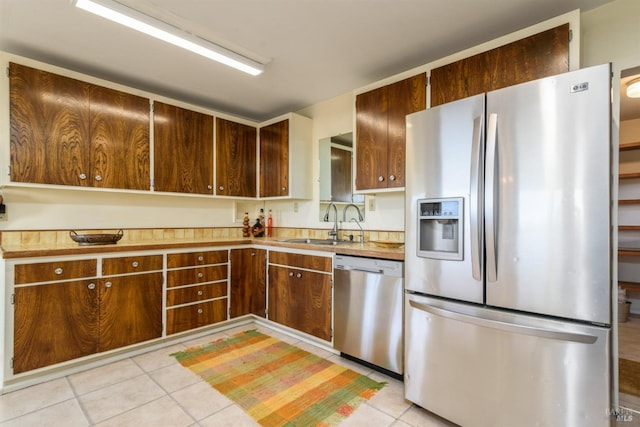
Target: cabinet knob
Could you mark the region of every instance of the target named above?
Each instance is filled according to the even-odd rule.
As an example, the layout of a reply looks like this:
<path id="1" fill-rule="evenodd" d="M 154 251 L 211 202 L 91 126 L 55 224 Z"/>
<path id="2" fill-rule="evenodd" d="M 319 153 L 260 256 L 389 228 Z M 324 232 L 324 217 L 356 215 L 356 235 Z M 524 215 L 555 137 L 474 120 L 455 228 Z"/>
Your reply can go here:
<path id="1" fill-rule="evenodd" d="M 219 190 L 222 191 L 224 191 L 224 186 L 219 186 Z"/>
<path id="2" fill-rule="evenodd" d="M 101 181 L 102 179 L 101 175 L 97 175 L 94 177 L 95 181 Z"/>
<path id="3" fill-rule="evenodd" d="M 208 185 L 207 187 L 210 191 L 211 189 L 212 191 L 213 187 L 212 185 Z"/>
<path id="4" fill-rule="evenodd" d="M 391 180 L 389 181 L 395 181 L 396 178 L 395 175 L 390 175 L 389 179 Z"/>
<path id="5" fill-rule="evenodd" d="M 384 181 L 384 177 L 383 176 L 379 176 L 378 179 L 379 182 L 383 182 Z"/>
<path id="6" fill-rule="evenodd" d="M 285 186 L 281 187 L 282 192 L 283 191 L 286 191 L 287 187 Z"/>
<path id="7" fill-rule="evenodd" d="M 251 256 L 256 256 L 256 254 L 257 253 L 253 252 L 252 251 Z"/>
<path id="8" fill-rule="evenodd" d="M 137 268 L 139 266 L 139 262 L 138 261 L 134 261 L 133 263 L 132 261 L 132 266 L 133 268 Z"/>
<path id="9" fill-rule="evenodd" d="M 87 178 L 86 174 L 82 173 L 80 174 L 79 175 L 79 179 L 84 180 Z"/>
<path id="10" fill-rule="evenodd" d="M 203 295 L 203 291 L 201 290 L 200 289 L 197 293 L 198 296 L 202 296 Z"/>
<path id="11" fill-rule="evenodd" d="M 57 275 L 62 275 L 63 273 L 63 269 L 59 267 L 54 270 L 54 273 Z"/>
<path id="12" fill-rule="evenodd" d="M 303 277 L 302 276 L 302 273 L 297 273 L 296 277 L 299 278 Z"/>
<path id="13" fill-rule="evenodd" d="M 201 262 L 205 259 L 204 258 L 201 254 L 201 256 L 198 256 L 197 260 Z"/>
<path id="14" fill-rule="evenodd" d="M 112 282 L 109 281 L 105 283 L 105 287 L 108 288 L 112 287 L 113 283 L 112 285 Z"/>
<path id="15" fill-rule="evenodd" d="M 198 278 L 202 278 L 203 277 L 203 273 L 201 272 L 200 271 L 197 275 Z"/>
<path id="16" fill-rule="evenodd" d="M 289 272 L 289 277 L 293 277 L 294 275 L 294 273 L 293 272 Z"/>
<path id="17" fill-rule="evenodd" d="M 198 314 L 202 314 L 203 313 L 203 309 L 198 309 L 197 313 L 198 311 Z"/>
<path id="18" fill-rule="evenodd" d="M 89 283 L 87 287 L 90 290 L 94 290 L 96 286 L 95 283 Z"/>

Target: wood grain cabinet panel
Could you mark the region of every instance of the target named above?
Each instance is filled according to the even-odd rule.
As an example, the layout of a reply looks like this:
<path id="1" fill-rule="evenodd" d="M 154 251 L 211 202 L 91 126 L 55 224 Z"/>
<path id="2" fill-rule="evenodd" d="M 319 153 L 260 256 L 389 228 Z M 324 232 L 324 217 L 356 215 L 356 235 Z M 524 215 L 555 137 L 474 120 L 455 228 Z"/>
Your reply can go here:
<path id="1" fill-rule="evenodd" d="M 14 282 L 16 285 L 40 282 L 46 282 L 91 277 L 96 276 L 97 272 L 97 259 L 86 259 L 88 260 L 64 261 L 58 261 L 16 265 L 14 269 Z"/>
<path id="2" fill-rule="evenodd" d="M 69 78 L 13 63 L 9 63 L 10 95 L 10 176 L 12 181 L 30 183 L 85 186 L 88 182 L 80 176 L 89 174 L 89 152 L 86 147 L 90 145 L 90 119 L 89 114 L 90 88 L 88 84 Z"/>
<path id="3" fill-rule="evenodd" d="M 217 300 L 209 301 L 191 305 L 167 309 L 167 334 L 173 334 L 223 321 L 227 319 L 227 299 L 219 299 Z"/>
<path id="4" fill-rule="evenodd" d="M 380 189 L 404 187 L 405 183 L 406 115 L 426 108 L 426 74 L 422 73 L 403 80 L 356 96 L 356 189 L 361 190 Z"/>
<path id="5" fill-rule="evenodd" d="M 162 319 L 163 279 L 161 271 L 156 273 L 123 276 L 101 279 L 99 283 L 99 330 L 98 351 L 105 351 L 161 337 L 162 333 Z"/>
<path id="6" fill-rule="evenodd" d="M 111 258 L 104 258 L 102 261 L 102 274 L 108 276 L 120 274 L 137 273 L 147 271 L 162 270 L 163 266 L 163 262 L 162 255 L 149 255 L 145 256 L 135 256 Z"/>
<path id="7" fill-rule="evenodd" d="M 167 287 L 171 287 L 216 281 L 224 280 L 227 278 L 228 268 L 226 264 L 222 265 L 191 268 L 176 270 L 171 270 L 167 272 Z"/>
<path id="8" fill-rule="evenodd" d="M 269 263 L 289 266 L 320 271 L 328 273 L 332 271 L 332 260 L 330 257 L 316 256 L 312 256 L 303 254 L 271 251 L 269 257 Z"/>
<path id="9" fill-rule="evenodd" d="M 569 71 L 569 57 L 570 29 L 568 23 L 491 50 L 478 54 L 432 70 L 431 75 L 431 107 L 467 97 L 513 85 Z"/>
<path id="10" fill-rule="evenodd" d="M 150 116 L 148 99 L 10 62 L 10 180 L 17 182 L 143 190 L 150 190 L 149 126 Z"/>
<path id="11" fill-rule="evenodd" d="M 230 318 L 242 316 L 248 314 L 252 314 L 263 317 L 266 317 L 266 250 L 250 248 L 231 249 L 230 306 Z"/>
<path id="12" fill-rule="evenodd" d="M 154 102 L 154 174 L 155 190 L 163 192 L 175 192 L 213 195 L 213 116 L 159 102 Z"/>
<path id="13" fill-rule="evenodd" d="M 167 305 L 168 307 L 196 302 L 204 300 L 227 296 L 227 282 L 221 282 L 219 283 L 182 287 L 183 288 L 167 289 Z"/>
<path id="14" fill-rule="evenodd" d="M 173 268 L 215 264 L 219 264 L 228 262 L 228 251 L 224 250 L 220 250 L 216 251 L 200 251 L 185 253 L 167 254 L 167 268 Z"/>
<path id="15" fill-rule="evenodd" d="M 272 197 L 285 196 L 289 195 L 289 120 L 286 119 L 261 128 L 260 129 L 260 197 Z"/>
<path id="16" fill-rule="evenodd" d="M 17 287 L 14 291 L 14 320 L 13 373 L 17 374 L 92 354 L 97 351 L 98 337 L 98 291 L 95 280 L 80 280 L 44 285 Z"/>
<path id="17" fill-rule="evenodd" d="M 216 118 L 216 194 L 226 196 L 257 197 L 256 185 L 257 153 L 256 155 L 257 132 L 255 127 L 219 118 Z"/>
<path id="18" fill-rule="evenodd" d="M 269 296 L 268 315 L 269 319 L 287 326 L 328 341 L 331 341 L 331 276 L 326 274 L 271 265 L 269 265 Z"/>

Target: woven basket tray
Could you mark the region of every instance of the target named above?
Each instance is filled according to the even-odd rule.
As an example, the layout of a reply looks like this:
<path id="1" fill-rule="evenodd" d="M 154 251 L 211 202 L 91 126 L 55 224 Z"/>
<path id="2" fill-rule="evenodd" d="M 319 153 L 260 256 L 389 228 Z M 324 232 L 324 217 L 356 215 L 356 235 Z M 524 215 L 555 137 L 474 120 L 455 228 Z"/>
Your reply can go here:
<path id="1" fill-rule="evenodd" d="M 100 245 L 115 244 L 122 238 L 123 234 L 123 230 L 121 229 L 115 234 L 79 234 L 74 231 L 70 231 L 70 236 L 72 240 L 78 243 L 82 246 L 87 245 Z"/>

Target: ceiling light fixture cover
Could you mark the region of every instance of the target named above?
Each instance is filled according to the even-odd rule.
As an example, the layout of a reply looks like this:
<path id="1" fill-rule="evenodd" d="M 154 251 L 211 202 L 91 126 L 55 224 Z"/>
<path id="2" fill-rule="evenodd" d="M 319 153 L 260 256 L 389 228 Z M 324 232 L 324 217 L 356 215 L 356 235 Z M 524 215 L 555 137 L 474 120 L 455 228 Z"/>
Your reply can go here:
<path id="1" fill-rule="evenodd" d="M 640 78 L 638 78 L 631 81 L 627 84 L 627 88 L 626 93 L 628 97 L 633 98 L 640 98 Z"/>
<path id="2" fill-rule="evenodd" d="M 79 8 L 164 41 L 203 56 L 207 58 L 224 64 L 254 76 L 264 72 L 264 65 L 210 42 L 180 30 L 168 24 L 111 0 L 72 0 L 72 4 Z"/>

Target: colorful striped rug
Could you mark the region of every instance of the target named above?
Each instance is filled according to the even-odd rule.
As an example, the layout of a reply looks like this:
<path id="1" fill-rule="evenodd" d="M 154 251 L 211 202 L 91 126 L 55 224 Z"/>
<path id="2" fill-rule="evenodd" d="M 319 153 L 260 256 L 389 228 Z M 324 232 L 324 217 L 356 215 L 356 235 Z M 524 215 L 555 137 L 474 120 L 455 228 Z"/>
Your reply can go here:
<path id="1" fill-rule="evenodd" d="M 335 426 L 354 411 L 360 404 L 370 398 L 385 385 L 313 354 L 256 331 L 248 331 L 198 347 L 172 354 L 181 364 L 197 374 L 217 390 L 239 405 L 262 426 Z"/>

